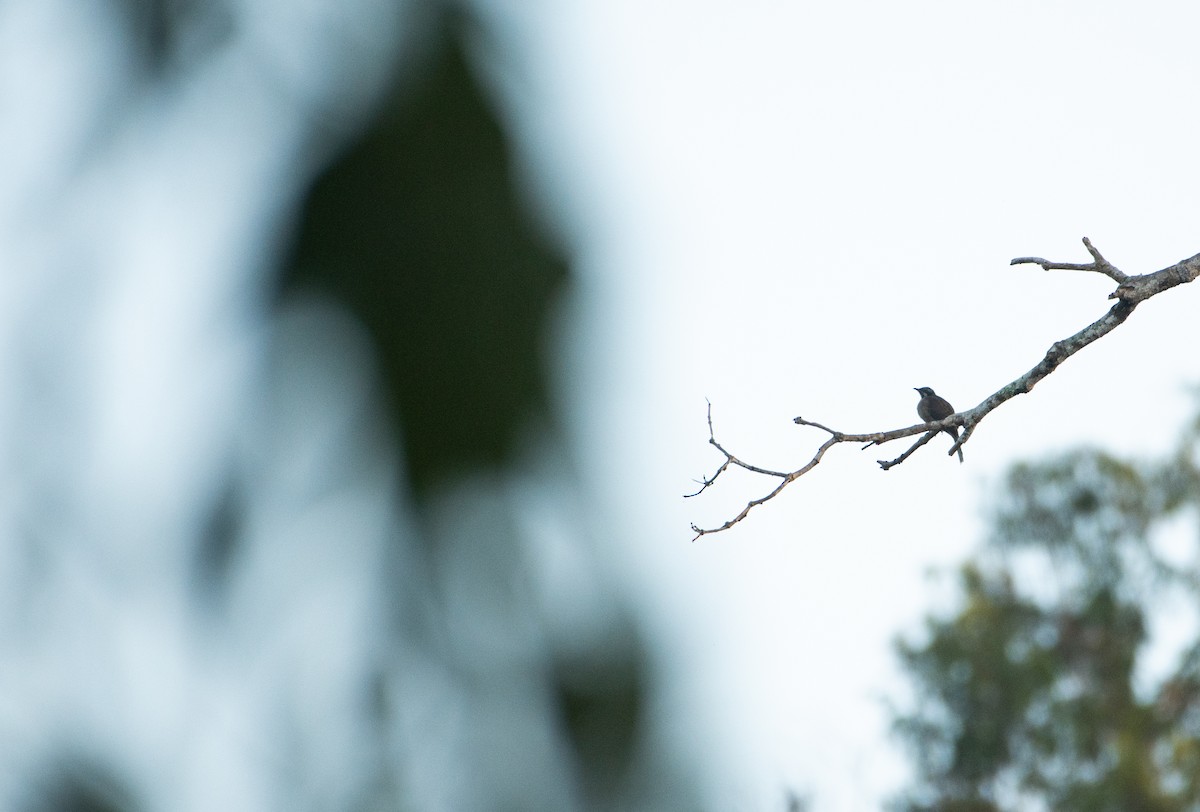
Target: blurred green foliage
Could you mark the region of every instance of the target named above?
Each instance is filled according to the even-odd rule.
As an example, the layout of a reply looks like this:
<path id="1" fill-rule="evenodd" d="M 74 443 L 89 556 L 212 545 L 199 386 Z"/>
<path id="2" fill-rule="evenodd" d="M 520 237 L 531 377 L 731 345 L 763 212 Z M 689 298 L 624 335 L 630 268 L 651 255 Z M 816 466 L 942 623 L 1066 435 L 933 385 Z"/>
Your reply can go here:
<path id="1" fill-rule="evenodd" d="M 116 775 L 85 753 L 73 752 L 60 755 L 59 759 L 45 770 L 45 774 L 34 776 L 28 794 L 19 801 L 20 812 L 132 812 L 144 808 Z"/>
<path id="2" fill-rule="evenodd" d="M 396 78 L 393 92 L 366 131 L 319 176 L 306 199 L 279 286 L 279 298 L 314 291 L 338 301 L 362 324 L 373 342 L 407 479 L 419 504 L 428 510 L 439 487 L 480 469 L 503 473 L 521 458 L 521 443 L 546 434 L 553 420 L 547 397 L 547 338 L 549 314 L 569 278 L 565 257 L 534 225 L 515 181 L 510 145 L 462 48 L 464 32 L 487 35 L 456 14 L 446 14 L 422 60 Z M 645 735 L 646 660 L 640 636 L 624 606 L 616 607 L 614 625 L 594 645 L 548 637 L 540 641 L 529 661 L 489 660 L 486 652 L 465 653 L 437 637 L 429 644 L 472 689 L 472 726 L 480 737 L 506 741 L 535 722 L 509 714 L 499 723 L 485 711 L 497 698 L 543 686 L 556 742 L 560 742 L 562 773 L 538 776 L 542 784 L 570 786 L 585 809 L 654 808 L 658 796 L 688 796 L 662 758 L 638 759 Z M 518 629 L 533 627 L 530 590 L 508 588 L 527 581 L 529 552 L 510 518 L 496 515 L 484 537 L 446 538 L 430 523 L 422 534 L 432 577 L 457 569 L 472 585 L 463 595 L 436 594 L 439 605 L 467 616 L 463 623 L 488 627 L 499 619 Z M 516 788 L 518 808 L 544 808 L 546 794 L 532 786 Z M 513 802 L 492 796 L 493 809 Z M 478 772 L 472 781 L 486 788 Z"/>
<path id="3" fill-rule="evenodd" d="M 929 617 L 923 639 L 898 643 L 899 655 L 916 688 L 916 706 L 897 717 L 896 728 L 914 752 L 920 781 L 895 807 L 906 810 L 981 810 L 1044 809 L 1085 812 L 1129 810 L 1176 812 L 1200 808 L 1200 638 L 1184 648 L 1171 672 L 1148 685 L 1142 671 L 1151 617 L 1167 607 L 1200 605 L 1200 569 L 1195 556 L 1166 555 L 1155 534 L 1185 510 L 1200 507 L 1196 451 L 1200 446 L 1200 419 L 1184 435 L 1176 451 L 1163 460 L 1129 461 L 1095 450 L 1076 451 L 1046 462 L 1017 464 L 1010 470 L 992 516 L 993 534 L 979 555 L 960 569 L 960 606 L 947 617 Z"/>
<path id="4" fill-rule="evenodd" d="M 459 37 L 462 18 L 449 17 L 417 76 L 406 76 L 366 132 L 319 177 L 305 202 L 298 233 L 280 285 L 282 296 L 300 289 L 317 289 L 341 301 L 365 325 L 377 349 L 411 485 L 420 499 L 441 479 L 483 466 L 503 466 L 511 461 L 531 425 L 548 418 L 545 352 L 547 316 L 568 277 L 565 256 L 537 230 L 519 198 L 508 143 L 463 53 Z"/>

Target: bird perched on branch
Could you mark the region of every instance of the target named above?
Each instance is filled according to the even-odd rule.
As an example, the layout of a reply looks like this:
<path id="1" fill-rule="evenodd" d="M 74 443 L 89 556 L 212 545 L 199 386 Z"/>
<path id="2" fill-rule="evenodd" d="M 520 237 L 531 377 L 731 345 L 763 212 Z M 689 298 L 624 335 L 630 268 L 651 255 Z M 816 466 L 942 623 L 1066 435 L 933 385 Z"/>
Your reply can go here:
<path id="1" fill-rule="evenodd" d="M 939 421 L 955 413 L 955 410 L 949 402 L 936 394 L 932 388 L 926 387 L 914 388 L 921 396 L 917 409 L 919 417 L 926 422 L 932 422 Z M 951 426 L 942 430 L 951 435 L 957 441 L 959 434 L 957 426 Z M 961 464 L 963 461 L 963 454 L 961 446 L 958 450 L 958 457 Z"/>

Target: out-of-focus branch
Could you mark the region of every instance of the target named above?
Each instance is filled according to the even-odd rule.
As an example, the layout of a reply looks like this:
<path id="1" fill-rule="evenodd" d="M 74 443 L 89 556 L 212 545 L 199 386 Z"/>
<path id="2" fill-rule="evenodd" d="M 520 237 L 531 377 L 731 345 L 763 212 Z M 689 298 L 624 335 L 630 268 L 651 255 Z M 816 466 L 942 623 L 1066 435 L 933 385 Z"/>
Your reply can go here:
<path id="1" fill-rule="evenodd" d="M 709 442 L 726 458 L 714 474 L 701 480 L 701 488 L 687 497 L 697 496 L 712 486 L 721 475 L 733 467 L 780 480 L 771 491 L 748 503 L 737 515 L 718 527 L 702 528 L 693 524 L 694 538 L 727 530 L 745 518 L 753 508 L 774 498 L 787 486 L 816 467 L 830 448 L 841 443 L 864 443 L 863 449 L 916 434 L 924 435 L 903 453 L 893 460 L 876 460 L 883 471 L 903 462 L 944 428 L 960 425 L 964 431 L 948 452 L 952 456 L 968 441 L 983 418 L 1009 399 L 1030 392 L 1036 384 L 1049 375 L 1067 358 L 1110 332 L 1125 321 L 1139 303 L 1157 294 L 1200 277 L 1200 253 L 1154 273 L 1132 276 L 1125 274 L 1105 259 L 1086 237 L 1082 240 L 1094 261 L 1084 264 L 1054 262 L 1036 257 L 1014 258 L 1010 264 L 1036 264 L 1047 270 L 1069 270 L 1101 273 L 1117 282 L 1117 287 L 1107 298 L 1118 300 L 1102 317 L 1070 337 L 1054 343 L 1032 369 L 995 392 L 971 409 L 953 414 L 940 421 L 881 432 L 862 434 L 843 433 L 800 417 L 793 418 L 796 424 L 816 428 L 830 435 L 806 464 L 792 471 L 774 471 L 750 464 L 733 455 L 716 440 L 712 418 L 712 405 L 708 404 Z"/>

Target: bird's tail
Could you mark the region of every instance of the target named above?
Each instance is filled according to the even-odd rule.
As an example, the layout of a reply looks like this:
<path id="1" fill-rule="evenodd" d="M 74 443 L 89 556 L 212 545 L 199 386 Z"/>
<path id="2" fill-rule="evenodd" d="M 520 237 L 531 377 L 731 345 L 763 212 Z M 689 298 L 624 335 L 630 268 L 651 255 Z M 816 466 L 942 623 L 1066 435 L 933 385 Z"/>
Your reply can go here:
<path id="1" fill-rule="evenodd" d="M 945 431 L 949 432 L 957 443 L 959 436 L 959 432 L 957 427 L 950 427 Z M 961 447 L 956 451 L 961 465 L 964 461 L 963 452 Z"/>

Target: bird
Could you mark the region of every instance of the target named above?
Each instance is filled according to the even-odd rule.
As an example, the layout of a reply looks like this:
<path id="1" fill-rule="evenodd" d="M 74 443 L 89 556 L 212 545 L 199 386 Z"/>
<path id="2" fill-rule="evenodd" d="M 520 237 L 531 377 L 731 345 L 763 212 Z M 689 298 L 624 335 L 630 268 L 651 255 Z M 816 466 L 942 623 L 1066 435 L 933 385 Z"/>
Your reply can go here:
<path id="1" fill-rule="evenodd" d="M 926 387 L 915 388 L 921 397 L 916 408 L 920 418 L 926 422 L 932 422 L 939 421 L 955 413 L 954 407 L 942 397 L 938 396 L 932 388 Z M 959 434 L 957 426 L 950 426 L 942 429 L 957 441 Z M 958 450 L 958 457 L 961 464 L 963 461 L 963 454 L 961 446 Z"/>

